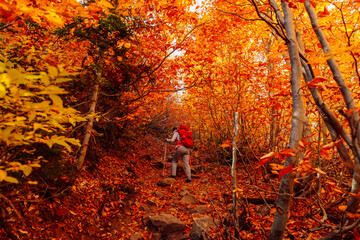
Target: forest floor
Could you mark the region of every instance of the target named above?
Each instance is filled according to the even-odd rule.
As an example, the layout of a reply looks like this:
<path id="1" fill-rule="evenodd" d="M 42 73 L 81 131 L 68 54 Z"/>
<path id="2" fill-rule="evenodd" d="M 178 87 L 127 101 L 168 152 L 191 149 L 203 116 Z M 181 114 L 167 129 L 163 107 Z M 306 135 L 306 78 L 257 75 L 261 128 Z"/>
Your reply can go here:
<path id="1" fill-rule="evenodd" d="M 230 165 L 211 162 L 205 154 L 193 153 L 192 165 L 201 165 L 203 170 L 193 174 L 192 183 L 186 183 L 184 171 L 180 162 L 175 183 L 170 186 L 162 187 L 157 185 L 158 181 L 170 175 L 171 162 L 166 162 L 164 175 L 163 177 L 164 144 L 151 144 L 155 140 L 149 135 L 145 142 L 130 150 L 124 155 L 118 152 L 109 152 L 99 151 L 97 161 L 77 174 L 75 182 L 71 184 L 64 184 L 69 180 L 66 175 L 60 175 L 51 183 L 46 179 L 37 185 L 30 185 L 7 188 L 6 192 L 2 192 L 11 203 L 2 204 L 2 221 L 0 231 L 0 239 L 60 239 L 64 240 L 77 239 L 128 239 L 136 233 L 141 235 L 143 239 L 152 239 L 152 233 L 143 225 L 143 217 L 148 214 L 157 214 L 164 213 L 171 214 L 186 223 L 186 235 L 190 232 L 194 219 L 200 217 L 198 213 L 190 213 L 193 208 L 200 206 L 205 206 L 212 210 L 205 214 L 223 222 L 212 232 L 214 239 L 224 239 L 224 232 L 231 232 L 231 208 L 232 198 Z M 261 169 L 250 168 L 246 171 L 241 168 L 238 172 L 238 196 L 242 198 L 239 203 L 240 220 L 242 219 L 240 236 L 244 239 L 265 239 L 269 231 L 275 210 L 274 206 L 271 202 L 265 206 L 261 200 L 261 195 L 267 199 L 275 199 L 276 196 L 262 178 Z M 292 215 L 288 223 L 285 239 L 310 239 L 320 236 L 311 234 L 310 228 L 318 226 L 316 218 L 307 218 L 304 203 L 298 202 L 292 206 Z M 180 200 L 184 191 L 191 193 L 200 201 L 196 204 L 184 204 Z M 57 187 L 62 182 L 65 187 L 61 188 Z M 252 181 L 257 181 L 255 186 Z"/>

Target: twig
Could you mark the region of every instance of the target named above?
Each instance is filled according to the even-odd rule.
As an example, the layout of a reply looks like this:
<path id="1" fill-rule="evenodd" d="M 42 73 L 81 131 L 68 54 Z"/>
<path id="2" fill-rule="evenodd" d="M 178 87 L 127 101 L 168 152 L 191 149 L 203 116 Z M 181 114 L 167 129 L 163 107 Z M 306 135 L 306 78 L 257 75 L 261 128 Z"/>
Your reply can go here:
<path id="1" fill-rule="evenodd" d="M 19 16 L 17 17 L 16 18 L 16 19 L 12 21 L 12 22 L 1 27 L 0 26 L 0 31 L 6 28 L 7 28 L 13 24 L 20 19 L 20 16 Z"/>
<path id="2" fill-rule="evenodd" d="M 0 193 L 0 198 L 4 199 L 11 207 L 14 211 L 18 218 L 18 219 L 22 219 L 23 218 L 19 211 L 17 211 L 17 210 L 13 204 L 7 197 Z"/>

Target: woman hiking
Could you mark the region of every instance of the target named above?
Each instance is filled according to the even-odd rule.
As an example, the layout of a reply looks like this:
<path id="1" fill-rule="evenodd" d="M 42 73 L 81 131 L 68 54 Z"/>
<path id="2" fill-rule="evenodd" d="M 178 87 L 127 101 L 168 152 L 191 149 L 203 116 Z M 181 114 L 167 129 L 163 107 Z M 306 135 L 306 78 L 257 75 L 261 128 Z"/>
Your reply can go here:
<path id="1" fill-rule="evenodd" d="M 183 158 L 182 159 L 184 163 L 184 166 L 187 179 L 186 182 L 190 183 L 191 181 L 191 175 L 190 160 L 191 148 L 193 144 L 192 135 L 191 131 L 189 131 L 189 128 L 183 125 L 180 125 L 178 130 L 175 126 L 172 130 L 173 130 L 173 135 L 171 139 L 166 139 L 166 142 L 175 142 L 176 140 L 176 145 L 174 151 L 172 159 L 172 173 L 170 177 L 170 178 L 174 178 L 176 177 L 177 165 L 179 158 Z"/>

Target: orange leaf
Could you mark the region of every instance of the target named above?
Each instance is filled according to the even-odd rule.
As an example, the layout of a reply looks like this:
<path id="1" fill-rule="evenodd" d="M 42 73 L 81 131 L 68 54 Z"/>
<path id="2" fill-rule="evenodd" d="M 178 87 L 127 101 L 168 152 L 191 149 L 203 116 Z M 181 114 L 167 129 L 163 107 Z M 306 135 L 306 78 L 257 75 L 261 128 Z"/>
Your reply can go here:
<path id="1" fill-rule="evenodd" d="M 286 157 L 293 156 L 295 156 L 294 151 L 294 149 L 288 148 L 289 149 L 285 149 L 280 152 L 280 154 Z"/>
<path id="2" fill-rule="evenodd" d="M 309 159 L 311 157 L 312 153 L 311 149 L 310 149 L 306 150 L 306 152 L 304 153 L 304 157 L 302 158 L 306 159 Z"/>
<path id="3" fill-rule="evenodd" d="M 318 16 L 319 18 L 328 16 L 330 14 L 327 9 L 328 8 L 324 7 L 324 11 L 319 13 Z"/>
<path id="4" fill-rule="evenodd" d="M 337 208 L 341 211 L 345 211 L 347 208 L 347 206 L 346 205 L 342 205 Z"/>
<path id="5" fill-rule="evenodd" d="M 311 88 L 315 88 L 317 87 L 319 83 L 326 81 L 327 81 L 327 79 L 322 77 L 315 77 L 313 80 L 308 83 L 307 84 L 308 87 Z"/>
<path id="6" fill-rule="evenodd" d="M 326 150 L 331 149 L 337 144 L 334 142 L 332 142 L 328 144 L 323 146 L 322 149 Z"/>
<path id="7" fill-rule="evenodd" d="M 325 174 L 327 173 L 317 168 L 314 168 L 315 171 L 321 174 L 327 175 Z"/>
<path id="8" fill-rule="evenodd" d="M 323 158 L 328 159 L 331 157 L 329 151 L 326 149 L 321 149 L 320 152 L 320 154 Z"/>
<path id="9" fill-rule="evenodd" d="M 279 173 L 279 179 L 280 179 L 286 174 L 292 171 L 293 170 L 293 166 L 292 164 L 282 169 Z"/>
<path id="10" fill-rule="evenodd" d="M 220 146 L 224 148 L 229 147 L 231 147 L 231 143 L 230 140 L 225 140 Z"/>

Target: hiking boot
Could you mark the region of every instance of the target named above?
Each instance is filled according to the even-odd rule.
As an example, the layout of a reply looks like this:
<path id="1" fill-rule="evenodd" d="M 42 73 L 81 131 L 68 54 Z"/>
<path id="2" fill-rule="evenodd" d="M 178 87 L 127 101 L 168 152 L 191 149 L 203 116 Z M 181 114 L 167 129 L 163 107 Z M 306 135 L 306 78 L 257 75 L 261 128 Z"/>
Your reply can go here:
<path id="1" fill-rule="evenodd" d="M 172 176 L 169 176 L 169 178 L 174 178 L 175 180 L 175 176 L 174 175 L 170 175 Z"/>
<path id="2" fill-rule="evenodd" d="M 188 179 L 184 182 L 189 183 L 192 181 L 189 179 Z"/>

